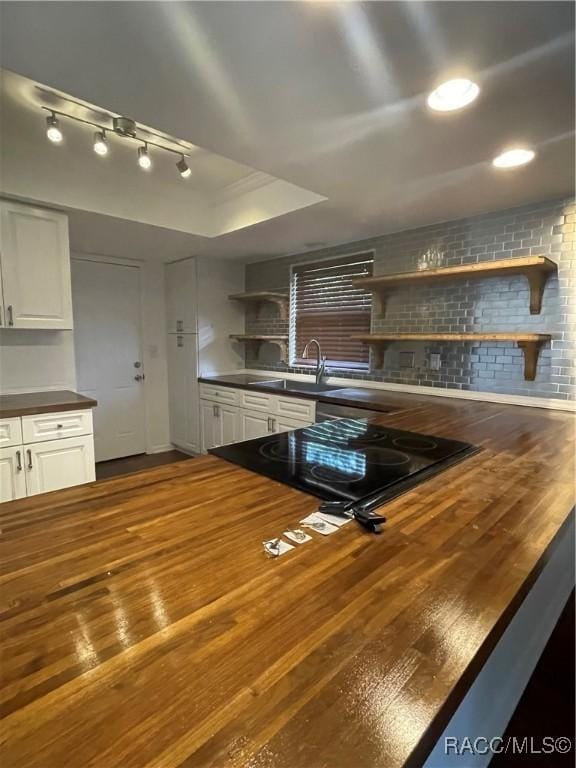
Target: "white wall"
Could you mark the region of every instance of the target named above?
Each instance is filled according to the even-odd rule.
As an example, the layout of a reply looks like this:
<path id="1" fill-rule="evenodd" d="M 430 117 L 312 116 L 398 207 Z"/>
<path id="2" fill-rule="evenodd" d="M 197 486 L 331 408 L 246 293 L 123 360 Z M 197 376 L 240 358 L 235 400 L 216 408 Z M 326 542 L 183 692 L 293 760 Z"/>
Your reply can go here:
<path id="1" fill-rule="evenodd" d="M 0 331 L 0 394 L 4 394 L 48 390 L 76 389 L 76 382 L 73 331 L 53 331 L 4 329 Z"/>
<path id="2" fill-rule="evenodd" d="M 244 292 L 244 266 L 231 261 L 209 257 L 199 257 L 197 263 L 199 375 L 207 375 L 223 372 L 229 372 L 244 368 L 244 358 L 242 352 L 229 338 L 229 334 L 242 334 L 244 330 L 244 308 L 240 303 L 228 300 L 230 294 Z"/>

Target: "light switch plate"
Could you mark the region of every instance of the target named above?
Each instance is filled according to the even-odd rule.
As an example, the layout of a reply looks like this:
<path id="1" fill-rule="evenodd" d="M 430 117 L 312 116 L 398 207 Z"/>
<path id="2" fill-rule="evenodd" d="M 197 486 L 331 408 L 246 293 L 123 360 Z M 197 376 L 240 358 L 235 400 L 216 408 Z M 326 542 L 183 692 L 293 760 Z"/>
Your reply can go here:
<path id="1" fill-rule="evenodd" d="M 438 353 L 430 353 L 430 362 L 429 366 L 431 370 L 439 370 L 441 367 L 441 355 Z"/>

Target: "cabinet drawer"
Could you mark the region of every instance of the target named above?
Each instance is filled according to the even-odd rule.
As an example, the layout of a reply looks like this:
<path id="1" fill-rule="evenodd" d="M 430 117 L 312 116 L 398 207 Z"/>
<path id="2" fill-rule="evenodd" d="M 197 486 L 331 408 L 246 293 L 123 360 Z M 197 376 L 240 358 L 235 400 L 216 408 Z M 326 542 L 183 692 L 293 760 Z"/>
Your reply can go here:
<path id="1" fill-rule="evenodd" d="M 13 417 L 15 418 L 4 419 L 0 420 L 0 449 L 22 444 L 22 438 L 21 417 Z"/>
<path id="2" fill-rule="evenodd" d="M 276 413 L 281 416 L 313 423 L 315 419 L 315 413 L 316 403 L 312 400 L 305 400 L 288 397 L 278 397 L 276 405 Z"/>
<path id="3" fill-rule="evenodd" d="M 275 396 L 265 393 L 253 391 L 241 391 L 241 407 L 252 410 L 263 411 L 271 413 L 275 410 Z"/>
<path id="4" fill-rule="evenodd" d="M 231 388 L 215 386 L 204 383 L 200 383 L 200 398 L 222 403 L 225 404 L 238 404 L 239 400 L 239 391 Z"/>
<path id="5" fill-rule="evenodd" d="M 53 440 L 92 434 L 93 429 L 91 408 L 86 410 L 41 414 L 22 417 L 23 444 Z"/>

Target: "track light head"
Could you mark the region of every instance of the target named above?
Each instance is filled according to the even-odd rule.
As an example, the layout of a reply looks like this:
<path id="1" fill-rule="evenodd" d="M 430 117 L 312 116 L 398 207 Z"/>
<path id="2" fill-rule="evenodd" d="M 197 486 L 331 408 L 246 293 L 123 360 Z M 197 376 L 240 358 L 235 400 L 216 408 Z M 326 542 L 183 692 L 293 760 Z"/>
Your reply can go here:
<path id="1" fill-rule="evenodd" d="M 108 144 L 104 130 L 98 131 L 94 134 L 94 141 L 93 148 L 96 154 L 101 156 L 105 156 L 108 152 Z"/>
<path id="2" fill-rule="evenodd" d="M 61 143 L 63 139 L 63 135 L 61 131 L 59 126 L 59 122 L 54 112 L 46 118 L 47 128 L 46 133 L 49 140 L 54 143 Z"/>
<path id="3" fill-rule="evenodd" d="M 152 162 L 147 148 L 147 143 L 143 146 L 138 148 L 138 162 L 141 168 L 145 170 L 149 170 L 152 166 Z"/>
<path id="4" fill-rule="evenodd" d="M 176 166 L 181 176 L 185 179 L 189 178 L 192 174 L 192 172 L 185 160 L 184 155 L 182 155 L 180 160 L 177 162 Z"/>

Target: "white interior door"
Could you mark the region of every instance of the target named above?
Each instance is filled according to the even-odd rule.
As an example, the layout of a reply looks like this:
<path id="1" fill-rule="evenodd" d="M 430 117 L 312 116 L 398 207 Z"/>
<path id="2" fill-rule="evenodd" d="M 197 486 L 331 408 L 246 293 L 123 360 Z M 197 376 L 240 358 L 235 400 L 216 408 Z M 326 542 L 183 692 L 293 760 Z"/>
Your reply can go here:
<path id="1" fill-rule="evenodd" d="M 105 262 L 72 259 L 72 286 L 75 327 L 75 345 L 78 387 L 81 393 L 95 398 L 99 405 L 94 411 L 94 437 L 96 462 L 143 453 L 146 449 L 140 309 L 140 268 Z"/>

